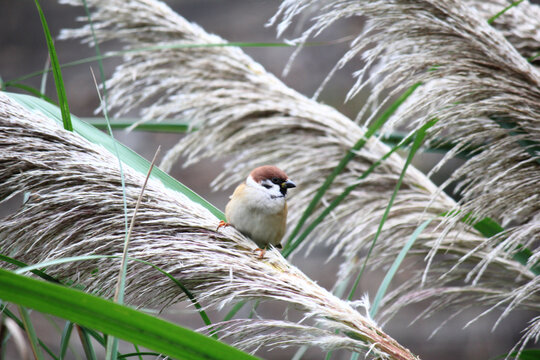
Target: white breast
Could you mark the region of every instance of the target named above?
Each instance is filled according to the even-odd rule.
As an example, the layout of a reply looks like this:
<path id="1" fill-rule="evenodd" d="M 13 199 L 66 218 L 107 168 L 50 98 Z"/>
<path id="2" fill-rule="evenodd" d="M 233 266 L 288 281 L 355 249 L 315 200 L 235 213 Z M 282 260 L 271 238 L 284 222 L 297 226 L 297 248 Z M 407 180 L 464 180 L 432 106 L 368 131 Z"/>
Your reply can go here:
<path id="1" fill-rule="evenodd" d="M 258 246 L 262 248 L 269 244 L 275 245 L 279 244 L 284 233 L 285 228 L 286 208 L 285 197 L 273 197 L 265 188 L 252 186 L 248 183 L 243 185 L 240 197 L 236 190 L 231 201 L 227 204 L 226 211 L 227 221 L 245 235 L 251 238 Z M 235 200 L 242 197 L 241 201 Z"/>

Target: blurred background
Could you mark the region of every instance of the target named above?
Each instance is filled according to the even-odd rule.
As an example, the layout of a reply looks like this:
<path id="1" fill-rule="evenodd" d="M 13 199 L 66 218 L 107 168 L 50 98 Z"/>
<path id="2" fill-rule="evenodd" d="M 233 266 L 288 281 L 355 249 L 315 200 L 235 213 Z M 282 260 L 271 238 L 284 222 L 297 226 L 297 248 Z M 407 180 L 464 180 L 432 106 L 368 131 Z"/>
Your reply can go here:
<path id="1" fill-rule="evenodd" d="M 423 359 L 489 359 L 505 353 L 517 342 L 531 314 L 526 312 L 514 312 L 498 328 L 492 328 L 500 312 L 493 312 L 464 329 L 466 322 L 486 309 L 480 308 L 466 311 L 452 319 L 428 340 L 429 335 L 453 312 L 439 313 L 437 317 L 409 324 L 424 307 L 420 304 L 397 316 L 383 329 Z M 256 43 L 277 41 L 275 28 L 264 26 L 277 9 L 279 2 L 258 0 L 176 0 L 165 2 L 185 18 L 202 26 L 207 32 L 214 33 L 232 42 Z M 347 47 L 346 35 L 356 34 L 362 26 L 361 20 L 352 19 L 328 30 L 320 40 L 328 44 L 305 48 L 294 61 L 288 75 L 284 77 L 282 73 L 294 49 L 289 47 L 247 47 L 243 50 L 291 87 L 309 97 L 313 94 Z M 43 69 L 47 65 L 48 54 L 39 16 L 33 0 L 0 0 L 0 76 L 3 81 L 10 81 Z M 99 100 L 90 67 L 98 74 L 97 62 L 64 68 L 63 75 L 71 112 L 79 117 L 94 117 Z M 208 185 L 222 170 L 221 161 L 205 161 L 189 167 L 183 167 L 181 161 L 170 174 L 220 208 L 224 208 L 232 189 L 214 193 Z M 352 72 L 362 64 L 353 60 L 354 65 L 339 71 L 321 94 L 320 101 L 333 106 L 351 118 L 355 117 L 364 102 L 361 95 L 346 103 L 342 103 L 346 93 L 353 83 Z M 298 252 L 291 261 L 322 286 L 329 289 L 333 287 L 340 260 L 326 262 L 329 249 L 317 248 L 307 256 Z M 159 144 L 163 154 L 176 143 L 181 135 L 160 133 L 115 131 L 115 137 L 146 158 L 151 159 Z M 54 0 L 40 1 L 52 34 L 56 36 L 62 28 L 77 28 L 76 16 L 84 16 L 84 9 L 60 5 Z M 61 321 L 34 313 L 38 335 L 52 350 L 59 347 L 60 333 L 50 330 L 64 327 Z M 55 41 L 60 63 L 66 63 L 96 55 L 93 49 L 74 41 Z M 186 302 L 164 310 L 163 315 L 182 326 L 197 328 L 204 325 Z M 384 274 L 381 270 L 364 276 L 359 293 L 368 293 L 373 297 Z M 286 309 L 278 304 L 264 304 L 256 310 L 262 317 L 279 316 Z M 438 155 L 425 154 L 415 159 L 415 166 L 426 172 L 439 159 Z M 260 353 L 265 359 L 290 359 L 297 349 L 287 349 Z M 19 198 L 0 204 L 0 217 L 8 216 L 20 203 Z M 40 74 L 20 82 L 39 89 L 43 80 Z M 106 75 L 110 75 L 121 59 L 113 58 L 104 61 Z M 57 98 L 51 74 L 46 80 L 46 92 L 52 99 Z M 311 349 L 304 359 L 322 359 L 326 355 L 318 349 Z M 7 360 L 18 356 L 8 341 Z M 213 321 L 218 321 L 226 311 L 214 312 L 209 313 Z M 348 353 L 334 353 L 333 359 L 349 359 Z M 300 185 L 309 179 L 293 179 Z M 81 353 L 76 342 L 73 343 L 75 352 Z M 251 309 L 247 306 L 242 314 L 247 315 Z M 6 91 L 23 92 L 14 87 Z M 103 46 L 102 52 L 115 47 Z M 406 276 L 401 273 L 395 281 Z M 450 165 L 459 166 L 459 160 Z M 443 180 L 446 176 L 443 171 L 440 175 Z"/>

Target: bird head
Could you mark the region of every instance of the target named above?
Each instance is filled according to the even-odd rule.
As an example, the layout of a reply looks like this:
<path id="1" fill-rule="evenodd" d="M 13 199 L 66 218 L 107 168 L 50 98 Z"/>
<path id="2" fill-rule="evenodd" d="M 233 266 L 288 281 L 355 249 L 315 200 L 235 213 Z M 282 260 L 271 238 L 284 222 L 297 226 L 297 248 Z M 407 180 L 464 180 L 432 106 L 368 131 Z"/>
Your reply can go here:
<path id="1" fill-rule="evenodd" d="M 269 194 L 271 198 L 284 198 L 287 194 L 287 189 L 296 187 L 295 183 L 289 179 L 285 172 L 284 172 L 275 166 L 267 165 L 266 166 L 256 167 L 250 174 L 246 182 L 249 185 L 261 188 L 265 192 Z"/>

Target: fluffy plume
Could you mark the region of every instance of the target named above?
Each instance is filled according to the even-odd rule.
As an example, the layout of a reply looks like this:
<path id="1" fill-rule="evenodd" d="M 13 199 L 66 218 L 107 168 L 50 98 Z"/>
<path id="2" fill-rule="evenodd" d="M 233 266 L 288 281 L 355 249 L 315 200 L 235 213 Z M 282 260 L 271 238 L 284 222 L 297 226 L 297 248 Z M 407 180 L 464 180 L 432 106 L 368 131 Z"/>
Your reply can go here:
<path id="1" fill-rule="evenodd" d="M 357 82 L 349 92 L 349 99 L 368 86 L 373 87 L 367 104 L 376 105 L 386 92 L 397 93 L 420 81 L 426 84 L 413 94 L 387 127 L 395 126 L 399 122 L 411 121 L 415 124 L 422 124 L 432 118 L 440 119 L 431 132 L 431 136 L 443 135 L 458 144 L 445 158 L 452 157 L 465 146 L 476 145 L 481 149 L 446 182 L 462 179 L 460 190 L 463 200 L 460 205 L 465 214 L 470 211 L 479 217 L 490 216 L 506 225 L 512 222 L 527 223 L 538 211 L 539 178 L 537 141 L 540 137 L 540 129 L 536 124 L 540 114 L 540 73 L 519 54 L 503 36 L 488 25 L 482 15 L 459 1 L 420 1 L 413 7 L 406 1 L 384 2 L 329 1 L 317 15 L 312 26 L 296 41 L 303 42 L 339 20 L 353 16 L 368 16 L 366 28 L 351 44 L 351 48 L 337 65 L 339 67 L 361 55 L 367 64 L 355 74 Z M 307 6 L 311 1 L 284 1 L 281 9 L 275 19 L 283 16 L 282 24 L 288 24 L 298 13 L 298 7 Z M 376 117 L 376 112 L 367 118 L 368 123 Z"/>
<path id="2" fill-rule="evenodd" d="M 231 228 L 216 232 L 217 220 L 209 211 L 180 194 L 165 188 L 159 181 L 150 179 L 138 212 L 129 251 L 129 257 L 145 260 L 163 269 L 179 280 L 204 303 L 216 306 L 243 299 L 278 300 L 305 310 L 305 317 L 313 320 L 313 325 L 303 325 L 301 333 L 297 333 L 299 325 L 285 321 L 278 322 L 260 319 L 245 326 L 237 326 L 238 335 L 261 328 L 279 328 L 281 335 L 274 340 L 281 345 L 296 345 L 308 343 L 329 349 L 344 348 L 363 353 L 368 345 L 375 356 L 397 359 L 415 359 L 413 355 L 387 335 L 370 319 L 317 285 L 289 263 L 275 250 L 269 251 L 262 262 L 254 253 L 256 245 Z M 0 200 L 5 199 L 17 193 L 30 192 L 29 198 L 17 212 L 0 221 L 1 251 L 29 264 L 51 259 L 88 254 L 118 255 L 122 253 L 124 233 L 122 188 L 116 158 L 104 149 L 60 128 L 60 124 L 25 109 L 0 92 Z M 170 304 L 184 298 L 183 292 L 167 278 L 139 263 L 131 263 L 128 269 L 126 285 L 126 298 L 129 302 L 157 306 Z M 72 278 L 84 286 L 87 291 L 110 297 L 115 288 L 118 266 L 112 266 L 110 258 L 105 260 L 51 267 L 46 272 L 64 278 Z M 125 184 L 128 209 L 132 212 L 145 176 L 125 166 Z M 339 331 L 328 339 L 320 336 L 324 332 L 329 333 Z M 296 336 L 284 335 L 294 330 Z M 286 344 L 282 340 L 283 335 L 289 339 Z"/>
<path id="3" fill-rule="evenodd" d="M 435 219 L 415 243 L 410 255 L 429 256 L 430 268 L 414 276 L 387 299 L 394 299 L 392 313 L 402 306 L 430 297 L 438 307 L 461 304 L 461 297 L 447 295 L 462 289 L 467 298 L 491 306 L 506 306 L 506 310 L 533 305 L 538 293 L 531 268 L 540 255 L 538 247 L 538 202 L 539 186 L 538 155 L 533 147 L 540 135 L 537 123 L 540 113 L 540 75 L 499 32 L 488 25 L 479 12 L 459 1 L 420 1 L 412 5 L 407 1 L 334 1 L 286 0 L 273 20 L 281 33 L 303 12 L 313 6 L 313 22 L 296 42 L 300 44 L 342 19 L 359 15 L 367 19 L 366 26 L 337 65 L 335 71 L 361 56 L 366 65 L 355 74 L 358 80 L 348 94 L 349 99 L 363 89 L 372 87 L 368 103 L 358 117 L 371 123 L 393 97 L 418 81 L 424 82 L 385 129 L 407 123 L 413 130 L 435 116 L 440 120 L 430 132 L 430 137 L 444 136 L 458 144 L 446 157 L 451 157 L 465 146 L 475 145 L 480 148 L 448 181 L 460 179 L 462 200 L 459 205 L 435 187 L 427 177 L 412 167 L 408 171 L 373 254 L 375 265 L 389 264 L 401 249 L 405 240 L 424 219 Z M 150 0 L 126 2 L 91 0 L 98 41 L 121 40 L 126 49 L 133 50 L 158 45 L 159 50 L 130 52 L 108 83 L 111 94 L 110 104 L 120 113 L 136 109 L 142 102 L 151 104 L 140 108 L 143 118 L 189 118 L 198 131 L 187 136 L 166 156 L 165 167 L 169 169 L 181 153 L 188 155 L 191 163 L 205 157 L 232 156 L 221 177 L 216 180 L 216 186 L 240 182 L 254 166 L 271 163 L 283 168 L 302 185 L 291 199 L 290 221 L 294 224 L 319 187 L 341 158 L 364 133 L 365 129 L 336 111 L 294 92 L 235 47 L 200 45 L 225 44 L 223 40 L 186 21 L 161 3 Z M 342 279 L 353 273 L 361 263 L 358 256 L 369 247 L 404 163 L 400 156 L 392 156 L 369 177 L 359 182 L 357 177 L 390 149 L 372 138 L 355 156 L 324 197 L 322 204 L 327 204 L 353 183 L 360 184 L 331 215 L 311 241 L 325 242 L 347 257 L 341 272 Z M 507 226 L 507 232 L 486 241 L 475 230 L 461 222 L 461 216 L 470 212 L 478 217 L 489 216 Z M 527 267 L 512 259 L 518 244 L 529 246 L 533 252 Z M 88 25 L 79 29 L 62 32 L 62 37 L 76 37 L 92 42 Z M 462 211 L 443 225 L 439 215 L 454 209 Z M 519 34 L 516 39 L 528 38 L 523 31 L 510 30 L 509 34 Z M 181 49 L 170 48 L 178 44 L 195 46 Z M 457 281 L 464 285 L 450 288 Z"/>
<path id="4" fill-rule="evenodd" d="M 530 1 L 523 1 L 505 12 L 494 20 L 492 25 L 503 34 L 506 39 L 516 48 L 523 57 L 528 58 L 540 55 L 540 6 L 528 2 Z M 508 1 L 500 0 L 485 1 L 471 0 L 466 0 L 467 4 L 479 11 L 482 19 L 489 19 L 499 13 L 509 5 Z M 536 58 L 536 65 L 540 64 L 540 58 Z"/>

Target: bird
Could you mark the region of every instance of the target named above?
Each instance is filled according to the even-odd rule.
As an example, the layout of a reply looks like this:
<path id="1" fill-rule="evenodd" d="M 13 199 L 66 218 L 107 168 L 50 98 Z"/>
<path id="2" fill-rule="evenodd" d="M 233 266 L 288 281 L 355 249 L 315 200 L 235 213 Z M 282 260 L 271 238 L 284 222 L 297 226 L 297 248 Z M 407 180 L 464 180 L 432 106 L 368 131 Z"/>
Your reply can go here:
<path id="1" fill-rule="evenodd" d="M 217 228 L 231 225 L 243 234 L 253 240 L 259 247 L 254 251 L 260 251 L 259 259 L 262 259 L 269 245 L 280 248 L 282 238 L 286 229 L 286 221 L 288 209 L 286 199 L 288 189 L 296 187 L 295 183 L 289 179 L 285 172 L 273 165 L 265 165 L 253 169 L 244 181 L 236 187 L 225 209 L 226 222 L 221 220 Z"/>

